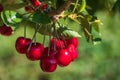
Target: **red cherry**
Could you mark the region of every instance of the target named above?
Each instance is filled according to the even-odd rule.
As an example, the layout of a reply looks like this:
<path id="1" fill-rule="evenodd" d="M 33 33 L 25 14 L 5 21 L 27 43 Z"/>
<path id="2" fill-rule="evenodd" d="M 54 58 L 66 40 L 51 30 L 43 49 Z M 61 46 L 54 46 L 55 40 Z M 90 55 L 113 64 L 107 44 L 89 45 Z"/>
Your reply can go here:
<path id="1" fill-rule="evenodd" d="M 56 49 L 57 50 L 59 50 L 64 48 L 65 46 L 63 41 L 61 40 L 55 39 L 57 38 L 52 38 L 50 41 L 50 46 L 51 50 L 55 51 L 54 50 L 54 46 Z"/>
<path id="2" fill-rule="evenodd" d="M 33 8 L 32 10 L 31 6 L 25 6 L 24 10 L 25 8 L 25 11 L 29 12 L 33 12 Z"/>
<path id="3" fill-rule="evenodd" d="M 66 49 L 63 49 L 59 51 L 56 55 L 56 59 L 59 66 L 63 67 L 69 65 L 71 61 L 72 57 L 71 53 Z"/>
<path id="4" fill-rule="evenodd" d="M 3 10 L 3 7 L 1 3 L 0 5 L 0 12 L 4 11 Z"/>
<path id="5" fill-rule="evenodd" d="M 21 54 L 25 54 L 28 48 L 30 43 L 32 42 L 31 39 L 22 37 L 18 37 L 15 44 L 15 47 L 18 53 L 19 52 Z"/>
<path id="6" fill-rule="evenodd" d="M 52 51 L 51 49 L 50 52 L 48 47 L 47 47 L 45 48 L 44 49 L 44 53 L 43 53 L 41 58 L 48 57 L 48 56 L 54 58 L 56 53 L 56 51 Z"/>
<path id="7" fill-rule="evenodd" d="M 72 54 L 72 61 L 74 61 L 78 56 L 78 54 L 74 45 L 72 44 L 71 44 L 67 47 L 68 51 Z"/>
<path id="8" fill-rule="evenodd" d="M 11 27 L 7 26 L 4 24 L 4 25 L 0 27 L 0 34 L 5 35 L 3 36 L 8 36 L 12 35 L 13 30 L 12 29 Z"/>
<path id="9" fill-rule="evenodd" d="M 78 41 L 76 37 L 72 37 L 74 38 L 68 39 L 66 41 L 67 45 L 73 44 L 77 49 L 78 43 Z"/>
<path id="10" fill-rule="evenodd" d="M 30 47 L 29 51 L 27 51 L 26 55 L 28 59 L 32 61 L 39 60 L 44 51 L 44 46 L 42 44 L 38 43 L 32 43 L 31 47 Z"/>
<path id="11" fill-rule="evenodd" d="M 41 59 L 40 66 L 42 70 L 42 71 L 47 72 L 54 72 L 56 70 L 57 66 L 57 62 L 55 58 L 49 57 L 45 57 Z"/>
<path id="12" fill-rule="evenodd" d="M 45 3 L 41 5 L 41 10 L 45 10 L 47 8 L 48 4 Z"/>
<path id="13" fill-rule="evenodd" d="M 35 7 L 36 7 L 40 6 L 41 2 L 40 4 L 39 0 L 30 0 L 32 5 Z"/>

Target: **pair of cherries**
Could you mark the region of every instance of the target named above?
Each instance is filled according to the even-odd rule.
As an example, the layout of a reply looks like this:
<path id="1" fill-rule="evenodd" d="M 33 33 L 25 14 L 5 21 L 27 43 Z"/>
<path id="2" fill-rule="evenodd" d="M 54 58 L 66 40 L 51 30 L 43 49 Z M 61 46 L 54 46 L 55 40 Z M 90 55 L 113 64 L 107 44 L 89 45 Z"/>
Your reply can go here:
<path id="1" fill-rule="evenodd" d="M 47 8 L 48 4 L 46 3 L 42 3 L 38 0 L 30 0 L 30 2 L 35 8 L 40 7 L 41 10 L 45 10 Z M 26 7 L 25 5 L 25 10 L 28 12 L 34 12 L 34 8 L 33 10 L 32 6 L 28 5 Z"/>
<path id="2" fill-rule="evenodd" d="M 42 71 L 47 72 L 54 72 L 56 70 L 57 66 L 58 65 L 62 67 L 69 65 L 71 61 L 73 61 L 77 58 L 78 54 L 76 50 L 78 43 L 77 38 L 74 37 L 70 39 L 63 41 L 64 40 L 59 40 L 55 38 L 53 38 L 50 40 L 50 44 L 49 47 L 44 48 L 44 46 L 42 44 L 38 43 L 32 43 L 31 39 L 22 37 L 18 37 L 20 38 L 17 38 L 15 45 L 16 50 L 20 53 L 22 54 L 26 54 L 26 55 L 28 59 L 33 61 L 40 60 L 40 66 L 42 70 Z M 67 46 L 64 45 L 66 44 Z"/>
<path id="3" fill-rule="evenodd" d="M 41 56 L 44 51 L 44 46 L 42 44 L 38 43 L 32 43 L 32 40 L 30 38 L 18 37 L 15 44 L 15 47 L 18 53 L 19 52 L 21 54 L 26 54 L 26 55 L 28 59 L 33 61 L 38 60 L 39 60 Z"/>
<path id="4" fill-rule="evenodd" d="M 40 7 L 42 11 L 43 10 L 46 9 L 48 5 L 45 3 L 42 4 L 39 0 L 30 0 L 31 4 L 35 7 Z"/>

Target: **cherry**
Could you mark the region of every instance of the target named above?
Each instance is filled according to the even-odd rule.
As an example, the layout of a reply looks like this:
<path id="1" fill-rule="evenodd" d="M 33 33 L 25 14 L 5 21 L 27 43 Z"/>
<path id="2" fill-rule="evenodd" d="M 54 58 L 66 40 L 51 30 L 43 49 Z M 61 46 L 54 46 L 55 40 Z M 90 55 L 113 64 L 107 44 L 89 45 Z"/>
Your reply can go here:
<path id="1" fill-rule="evenodd" d="M 78 54 L 74 45 L 72 44 L 71 44 L 67 47 L 68 51 L 72 54 L 72 61 L 74 61 L 78 56 Z"/>
<path id="2" fill-rule="evenodd" d="M 78 41 L 76 37 L 72 37 L 74 38 L 68 39 L 66 41 L 67 45 L 73 44 L 77 49 L 78 43 Z"/>
<path id="3" fill-rule="evenodd" d="M 44 51 L 44 46 L 42 44 L 38 43 L 32 43 L 31 47 L 30 48 L 27 52 L 26 55 L 28 59 L 32 61 L 39 60 Z"/>
<path id="4" fill-rule="evenodd" d="M 42 70 L 42 71 L 47 72 L 54 72 L 56 70 L 57 66 L 57 62 L 55 58 L 48 56 L 49 57 L 45 57 L 41 59 L 40 66 Z"/>
<path id="5" fill-rule="evenodd" d="M 0 27 L 0 34 L 5 35 L 3 36 L 8 36 L 12 35 L 13 30 L 12 29 L 12 28 L 4 24 L 4 25 Z"/>
<path id="6" fill-rule="evenodd" d="M 41 5 L 41 10 L 45 10 L 47 8 L 48 4 L 45 3 Z"/>
<path id="7" fill-rule="evenodd" d="M 66 49 L 63 49 L 59 50 L 59 51 L 56 55 L 56 59 L 59 66 L 63 67 L 69 65 L 72 59 L 72 56 L 70 52 Z"/>
<path id="8" fill-rule="evenodd" d="M 40 4 L 39 0 L 30 0 L 32 5 L 35 7 L 36 7 L 40 6 L 41 2 Z"/>
<path id="9" fill-rule="evenodd" d="M 19 52 L 21 54 L 25 54 L 27 50 L 30 43 L 32 42 L 31 39 L 22 37 L 18 37 L 15 44 L 15 47 L 18 53 Z"/>
<path id="10" fill-rule="evenodd" d="M 49 56 L 53 58 L 54 58 L 56 53 L 58 52 L 56 51 L 50 50 L 50 52 L 48 47 L 47 46 L 45 49 L 44 47 L 44 52 L 41 57 L 42 58 Z"/>
<path id="11" fill-rule="evenodd" d="M 54 46 L 57 50 L 63 49 L 65 46 L 63 41 L 61 40 L 55 39 L 57 38 L 52 38 L 50 41 L 50 47 L 53 51 L 54 50 Z"/>
<path id="12" fill-rule="evenodd" d="M 3 10 L 3 7 L 1 3 L 0 5 L 0 12 L 4 11 Z"/>
<path id="13" fill-rule="evenodd" d="M 32 10 L 31 6 L 25 6 L 24 10 L 25 8 L 25 11 L 29 12 L 33 12 L 33 8 Z"/>

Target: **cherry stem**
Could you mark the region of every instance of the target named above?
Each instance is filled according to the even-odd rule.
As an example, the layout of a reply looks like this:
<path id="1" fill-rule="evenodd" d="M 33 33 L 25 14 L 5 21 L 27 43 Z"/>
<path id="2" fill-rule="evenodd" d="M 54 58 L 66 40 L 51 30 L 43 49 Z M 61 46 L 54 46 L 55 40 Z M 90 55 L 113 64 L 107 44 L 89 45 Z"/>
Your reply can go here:
<path id="1" fill-rule="evenodd" d="M 55 33 L 58 40 L 60 40 L 60 37 L 59 36 L 55 26 L 54 27 L 55 29 Z M 61 41 L 59 41 L 60 47 L 62 50 L 62 46 Z"/>
<path id="2" fill-rule="evenodd" d="M 74 13 L 76 8 L 77 8 L 78 2 L 78 0 L 76 0 L 76 2 L 74 8 L 72 12 Z"/>
<path id="3" fill-rule="evenodd" d="M 44 35 L 43 35 L 43 46 L 45 43 L 46 36 Z"/>
<path id="4" fill-rule="evenodd" d="M 56 38 L 58 37 L 56 36 L 56 30 L 55 30 L 55 26 L 54 26 L 54 36 L 53 36 L 53 39 L 54 39 L 54 46 L 53 47 L 54 47 L 54 51 L 56 51 Z M 54 24 L 55 25 L 55 24 Z"/>
<path id="5" fill-rule="evenodd" d="M 40 29 L 42 25 L 41 26 L 41 23 L 39 27 L 38 24 L 36 24 L 35 31 L 30 44 L 28 48 L 28 52 L 29 51 L 31 46 L 32 46 L 33 41 L 35 41 L 35 45 L 36 43 L 36 35 L 39 30 Z"/>
<path id="6" fill-rule="evenodd" d="M 52 34 L 52 23 L 50 26 L 50 32 L 49 41 L 48 52 L 48 57 L 50 52 L 50 47 L 51 43 L 50 42 Z"/>
<path id="7" fill-rule="evenodd" d="M 44 35 L 43 35 L 43 46 L 45 43 L 46 36 Z M 46 25 L 44 33 L 47 31 L 47 26 L 49 25 Z"/>
<path id="8" fill-rule="evenodd" d="M 26 38 L 26 34 L 27 30 L 26 31 L 27 25 L 26 27 L 27 21 L 25 21 L 24 32 L 24 38 Z"/>
<path id="9" fill-rule="evenodd" d="M 65 48 L 67 45 L 67 44 L 64 37 L 63 36 L 63 40 L 65 44 Z M 61 27 L 60 23 L 58 22 L 57 22 L 59 27 Z"/>

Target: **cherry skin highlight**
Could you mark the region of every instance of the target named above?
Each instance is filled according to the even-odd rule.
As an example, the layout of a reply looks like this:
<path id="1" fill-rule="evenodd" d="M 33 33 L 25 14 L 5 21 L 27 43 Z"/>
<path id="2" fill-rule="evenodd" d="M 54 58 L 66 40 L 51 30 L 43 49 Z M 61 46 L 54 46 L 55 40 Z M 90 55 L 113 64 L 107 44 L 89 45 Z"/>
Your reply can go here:
<path id="1" fill-rule="evenodd" d="M 63 67 L 69 65 L 72 59 L 72 56 L 70 52 L 66 49 L 63 49 L 59 51 L 56 55 L 56 59 L 59 66 Z"/>

